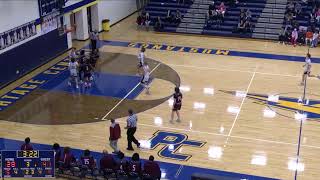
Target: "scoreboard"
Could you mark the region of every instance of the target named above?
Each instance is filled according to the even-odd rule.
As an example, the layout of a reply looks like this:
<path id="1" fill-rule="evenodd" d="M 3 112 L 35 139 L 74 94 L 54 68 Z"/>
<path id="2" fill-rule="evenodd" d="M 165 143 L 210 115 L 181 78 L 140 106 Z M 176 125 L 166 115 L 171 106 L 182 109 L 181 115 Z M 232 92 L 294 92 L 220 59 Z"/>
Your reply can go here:
<path id="1" fill-rule="evenodd" d="M 65 4 L 66 0 L 38 0 L 39 7 L 40 17 L 43 17 L 55 12 L 59 11 Z"/>
<path id="2" fill-rule="evenodd" d="M 34 150 L 30 151 L 20 150 L 18 151 L 1 151 L 1 160 L 2 178 L 30 178 L 34 177 L 41 178 L 49 178 L 54 177 L 55 168 L 54 155 L 54 151 L 42 151 Z"/>

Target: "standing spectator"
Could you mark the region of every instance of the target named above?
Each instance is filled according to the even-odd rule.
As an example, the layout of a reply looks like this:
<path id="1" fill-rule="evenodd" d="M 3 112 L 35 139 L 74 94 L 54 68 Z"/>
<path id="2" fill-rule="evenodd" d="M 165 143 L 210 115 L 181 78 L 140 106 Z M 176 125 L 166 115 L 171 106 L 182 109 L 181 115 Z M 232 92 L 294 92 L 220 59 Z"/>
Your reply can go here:
<path id="1" fill-rule="evenodd" d="M 315 31 L 313 35 L 311 46 L 312 48 L 317 47 L 319 36 L 319 32 L 317 31 Z"/>
<path id="2" fill-rule="evenodd" d="M 29 137 L 28 137 L 26 138 L 25 139 L 24 145 L 23 143 L 21 146 L 21 150 L 25 150 L 29 151 L 33 150 L 33 148 L 31 144 L 30 145 L 30 141 L 31 141 Z"/>
<path id="3" fill-rule="evenodd" d="M 144 22 L 143 23 L 143 19 L 140 13 L 139 14 L 137 18 L 136 23 L 138 28 L 142 26 Z"/>
<path id="4" fill-rule="evenodd" d="M 226 5 L 225 7 L 224 2 L 221 2 L 221 3 L 218 8 L 218 13 L 220 14 L 222 18 L 222 23 L 224 21 L 224 17 L 226 10 Z"/>
<path id="5" fill-rule="evenodd" d="M 115 119 L 111 119 L 111 124 L 109 130 L 110 128 L 110 134 L 109 139 L 111 148 L 115 151 L 112 153 L 119 153 L 118 143 L 118 139 L 121 138 L 121 131 L 120 126 L 116 121 L 115 123 Z"/>
<path id="6" fill-rule="evenodd" d="M 158 163 L 154 161 L 154 156 L 150 155 L 152 156 L 149 156 L 149 161 L 145 162 L 144 165 L 144 173 L 145 173 L 151 177 L 151 179 L 155 179 L 160 180 L 161 178 L 161 171 Z"/>
<path id="7" fill-rule="evenodd" d="M 134 150 L 132 146 L 132 142 L 133 142 L 137 145 L 138 149 L 140 147 L 140 143 L 138 141 L 134 136 L 135 133 L 137 128 L 137 122 L 138 118 L 137 117 L 133 112 L 130 108 L 128 111 L 129 116 L 127 120 L 127 126 L 124 128 L 127 129 L 127 137 L 128 145 L 127 150 L 132 151 Z"/>
<path id="8" fill-rule="evenodd" d="M 291 36 L 291 44 L 295 47 L 297 43 L 298 35 L 297 29 L 296 28 L 292 31 Z"/>
<path id="9" fill-rule="evenodd" d="M 301 4 L 298 2 L 296 2 L 295 8 L 295 12 L 298 14 L 296 15 L 300 15 L 302 8 Z"/>
<path id="10" fill-rule="evenodd" d="M 306 33 L 306 36 L 305 43 L 307 46 L 311 46 L 313 35 L 313 33 L 309 28 Z"/>
<path id="11" fill-rule="evenodd" d="M 107 150 L 103 150 L 103 156 L 100 160 L 100 169 L 103 173 L 105 176 L 108 172 L 108 170 L 113 170 L 115 169 L 115 165 L 116 165 L 115 161 L 112 155 L 108 153 L 108 151 Z"/>

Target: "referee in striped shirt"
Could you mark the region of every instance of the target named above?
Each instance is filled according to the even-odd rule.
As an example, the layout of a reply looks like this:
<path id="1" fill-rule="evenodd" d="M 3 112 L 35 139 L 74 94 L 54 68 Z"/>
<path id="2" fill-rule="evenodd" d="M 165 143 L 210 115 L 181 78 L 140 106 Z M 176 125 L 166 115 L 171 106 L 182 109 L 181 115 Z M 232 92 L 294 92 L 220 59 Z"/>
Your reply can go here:
<path id="1" fill-rule="evenodd" d="M 137 120 L 138 120 L 136 115 L 135 115 L 131 109 L 129 109 L 128 112 L 129 116 L 127 120 L 127 126 L 124 128 L 127 129 L 127 137 L 128 145 L 127 150 L 133 151 L 134 150 L 132 146 L 132 142 L 133 142 L 137 145 L 138 149 L 140 147 L 140 143 L 138 141 L 134 136 L 135 133 L 137 128 Z"/>

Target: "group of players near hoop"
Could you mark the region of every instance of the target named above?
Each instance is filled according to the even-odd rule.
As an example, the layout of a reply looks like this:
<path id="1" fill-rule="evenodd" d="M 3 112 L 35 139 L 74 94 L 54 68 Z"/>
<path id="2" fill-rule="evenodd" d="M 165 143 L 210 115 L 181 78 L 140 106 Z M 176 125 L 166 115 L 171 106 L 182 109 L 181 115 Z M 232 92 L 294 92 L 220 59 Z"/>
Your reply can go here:
<path id="1" fill-rule="evenodd" d="M 80 54 L 78 54 L 75 48 L 72 48 L 69 54 L 69 59 L 70 59 L 68 67 L 70 72 L 70 77 L 67 85 L 71 86 L 74 82 L 78 90 L 79 86 L 79 80 L 81 85 L 84 81 L 84 87 L 91 87 L 91 81 L 93 81 L 93 75 L 94 67 L 85 56 L 85 51 L 83 50 L 80 51 Z M 138 63 L 137 67 L 138 69 L 138 73 L 141 77 L 141 82 L 140 80 L 141 85 L 145 88 L 146 94 L 150 95 L 150 78 L 151 72 L 148 64 L 145 60 L 145 53 L 146 49 L 142 46 L 138 54 Z M 174 114 L 178 115 L 177 116 L 177 122 L 180 122 L 180 114 L 179 112 L 181 108 L 182 104 L 182 94 L 180 91 L 179 87 L 175 87 L 175 91 L 173 95 L 173 104 L 170 122 L 173 122 Z"/>

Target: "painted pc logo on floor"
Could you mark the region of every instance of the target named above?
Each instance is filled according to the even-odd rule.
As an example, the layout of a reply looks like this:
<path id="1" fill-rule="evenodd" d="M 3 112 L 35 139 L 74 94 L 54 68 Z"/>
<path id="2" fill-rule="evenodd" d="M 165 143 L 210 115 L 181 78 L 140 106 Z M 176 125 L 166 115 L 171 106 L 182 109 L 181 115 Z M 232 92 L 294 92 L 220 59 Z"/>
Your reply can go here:
<path id="1" fill-rule="evenodd" d="M 191 146 L 195 148 L 199 148 L 204 146 L 206 142 L 193 140 L 189 140 L 187 135 L 182 133 L 163 131 L 159 131 L 155 132 L 153 137 L 150 140 L 150 149 L 154 149 L 161 145 L 163 146 L 161 150 L 158 153 L 159 156 L 164 158 L 182 161 L 186 161 L 190 159 L 192 155 L 180 153 L 177 152 L 181 147 L 186 146 Z"/>
<path id="2" fill-rule="evenodd" d="M 249 93 L 245 96 L 249 99 L 254 100 L 254 102 L 262 105 L 266 105 L 267 106 L 278 114 L 284 116 L 291 118 L 295 117 L 294 116 L 290 117 L 287 115 L 281 114 L 279 110 L 276 109 L 278 109 L 290 111 L 295 113 L 298 112 L 304 112 L 307 116 L 308 119 L 320 119 L 320 100 L 308 99 L 307 97 L 307 101 L 306 105 L 301 103 L 301 98 L 293 98 L 296 97 L 300 97 L 302 93 L 285 93 L 274 95 L 277 99 L 271 101 L 270 96 L 262 94 Z M 236 92 L 234 91 L 220 91 L 230 94 L 236 94 Z M 307 93 L 306 97 L 310 96 Z M 316 95 L 312 94 L 313 97 L 318 95 Z"/>

